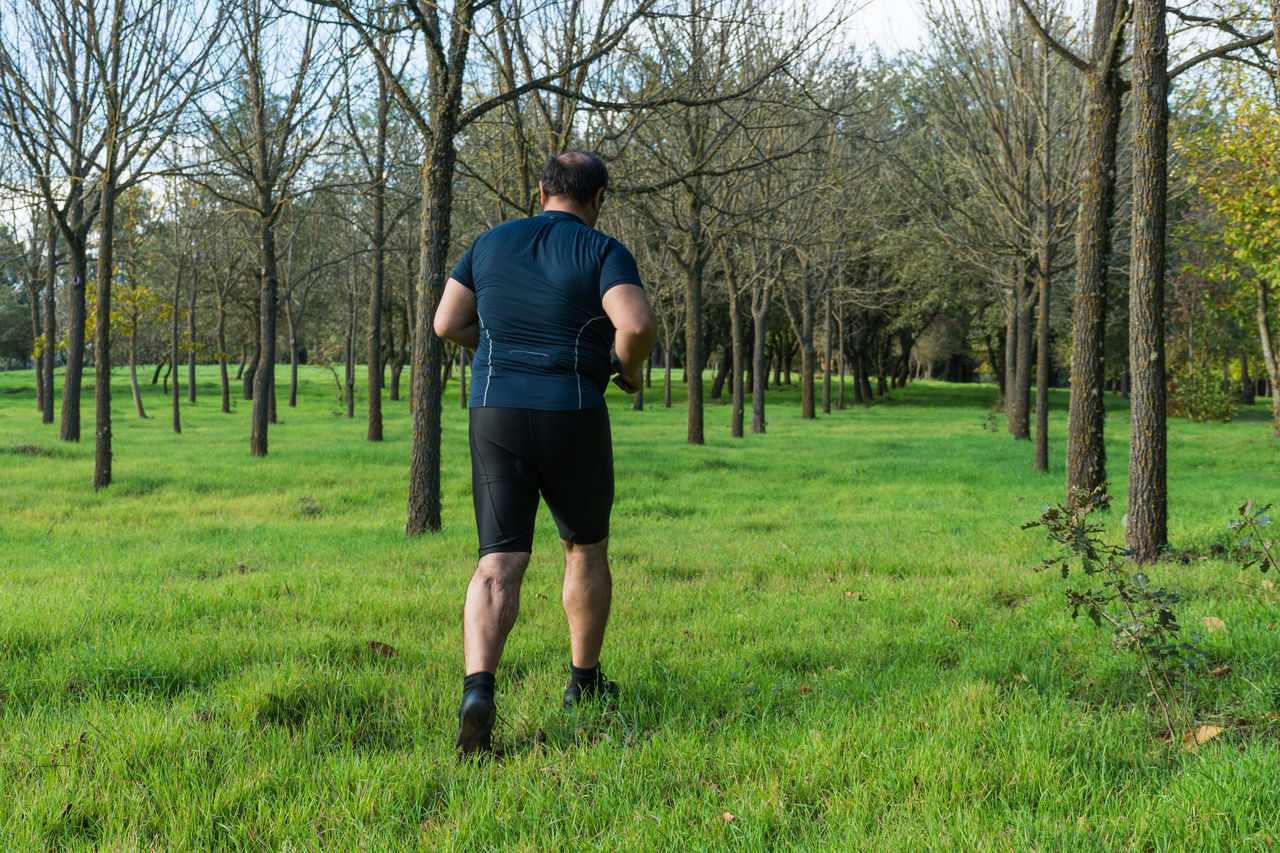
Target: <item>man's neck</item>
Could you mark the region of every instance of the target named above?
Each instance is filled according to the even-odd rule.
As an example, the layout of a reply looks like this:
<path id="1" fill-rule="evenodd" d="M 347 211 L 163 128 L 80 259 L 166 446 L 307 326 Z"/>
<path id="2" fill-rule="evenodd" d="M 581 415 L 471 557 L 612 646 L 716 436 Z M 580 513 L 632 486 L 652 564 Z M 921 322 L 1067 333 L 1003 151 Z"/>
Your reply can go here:
<path id="1" fill-rule="evenodd" d="M 594 227 L 596 219 L 589 207 L 561 197 L 549 197 L 544 205 L 544 212 L 565 212 L 575 216 L 590 227 Z"/>

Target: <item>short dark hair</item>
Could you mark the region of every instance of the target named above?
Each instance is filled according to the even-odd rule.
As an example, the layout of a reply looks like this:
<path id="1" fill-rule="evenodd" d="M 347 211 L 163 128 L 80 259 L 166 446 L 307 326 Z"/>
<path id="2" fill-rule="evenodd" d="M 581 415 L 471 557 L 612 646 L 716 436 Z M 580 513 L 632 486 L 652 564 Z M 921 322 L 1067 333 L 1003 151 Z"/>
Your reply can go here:
<path id="1" fill-rule="evenodd" d="M 608 171 L 603 161 L 596 154 L 575 150 L 569 150 L 548 159 L 542 173 L 542 187 L 547 196 L 556 196 L 570 199 L 580 204 L 585 204 L 595 197 L 597 191 L 608 186 Z"/>

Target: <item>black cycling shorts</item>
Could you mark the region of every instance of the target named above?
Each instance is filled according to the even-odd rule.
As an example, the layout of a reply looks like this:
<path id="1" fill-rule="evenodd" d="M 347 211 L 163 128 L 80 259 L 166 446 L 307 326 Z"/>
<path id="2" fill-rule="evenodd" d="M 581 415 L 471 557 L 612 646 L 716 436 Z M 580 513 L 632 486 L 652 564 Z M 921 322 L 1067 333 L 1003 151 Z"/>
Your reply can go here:
<path id="1" fill-rule="evenodd" d="M 551 411 L 498 407 L 478 407 L 469 409 L 469 431 L 472 465 L 473 497 L 481 555 L 499 552 L 531 552 L 539 495 L 547 502 L 562 539 L 573 544 L 594 544 L 607 538 L 614 491 L 613 461 L 607 408 L 603 405 L 585 410 Z"/>

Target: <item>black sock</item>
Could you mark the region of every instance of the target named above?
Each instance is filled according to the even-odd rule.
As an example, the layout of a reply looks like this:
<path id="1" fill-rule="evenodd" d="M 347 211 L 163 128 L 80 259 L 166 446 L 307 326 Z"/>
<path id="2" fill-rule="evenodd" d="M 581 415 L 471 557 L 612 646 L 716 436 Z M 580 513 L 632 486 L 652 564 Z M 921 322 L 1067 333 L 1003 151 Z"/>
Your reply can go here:
<path id="1" fill-rule="evenodd" d="M 571 664 L 571 681 L 580 688 L 587 687 L 598 687 L 602 677 L 599 663 L 593 667 L 589 668 L 580 668 Z"/>
<path id="2" fill-rule="evenodd" d="M 491 698 L 493 697 L 495 686 L 495 677 L 493 673 L 482 671 L 465 675 L 463 686 L 463 694 L 464 696 L 475 690 L 481 690 Z"/>

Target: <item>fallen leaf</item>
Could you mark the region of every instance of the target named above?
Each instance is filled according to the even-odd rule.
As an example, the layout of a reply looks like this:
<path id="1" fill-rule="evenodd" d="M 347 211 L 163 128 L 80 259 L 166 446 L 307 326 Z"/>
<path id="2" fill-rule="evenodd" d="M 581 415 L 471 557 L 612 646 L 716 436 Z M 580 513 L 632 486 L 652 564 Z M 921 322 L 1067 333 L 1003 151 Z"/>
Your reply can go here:
<path id="1" fill-rule="evenodd" d="M 825 581 L 829 584 L 834 584 L 836 580 L 834 577 L 827 577 Z"/>
<path id="2" fill-rule="evenodd" d="M 1013 677 L 1016 680 L 1024 682 L 1028 681 L 1028 677 L 1022 673 L 1015 673 Z"/>
<path id="3" fill-rule="evenodd" d="M 1225 628 L 1225 622 L 1217 617 L 1207 616 L 1202 619 L 1206 631 L 1213 632 Z"/>
<path id="4" fill-rule="evenodd" d="M 1224 676 L 1228 674 L 1232 671 L 1230 665 L 1224 665 L 1208 671 L 1208 675 L 1212 677 Z"/>
<path id="5" fill-rule="evenodd" d="M 720 816 L 723 821 L 727 823 L 735 821 L 738 817 L 728 812 L 723 812 Z"/>
<path id="6" fill-rule="evenodd" d="M 387 644 L 377 641 L 369 641 L 368 645 L 370 649 L 382 657 L 387 658 L 393 657 L 397 654 L 397 650 L 393 647 Z"/>
<path id="7" fill-rule="evenodd" d="M 956 628 L 960 628 L 960 624 L 956 618 L 950 618 L 949 621 L 952 626 Z"/>
<path id="8" fill-rule="evenodd" d="M 1262 589 L 1267 590 L 1272 590 L 1275 586 L 1273 582 L 1269 580 L 1263 580 L 1260 585 Z"/>
<path id="9" fill-rule="evenodd" d="M 1186 732 L 1183 737 L 1183 749 L 1187 751 L 1195 751 L 1201 745 L 1219 736 L 1224 730 L 1221 726 L 1206 724 L 1197 727 Z"/>

